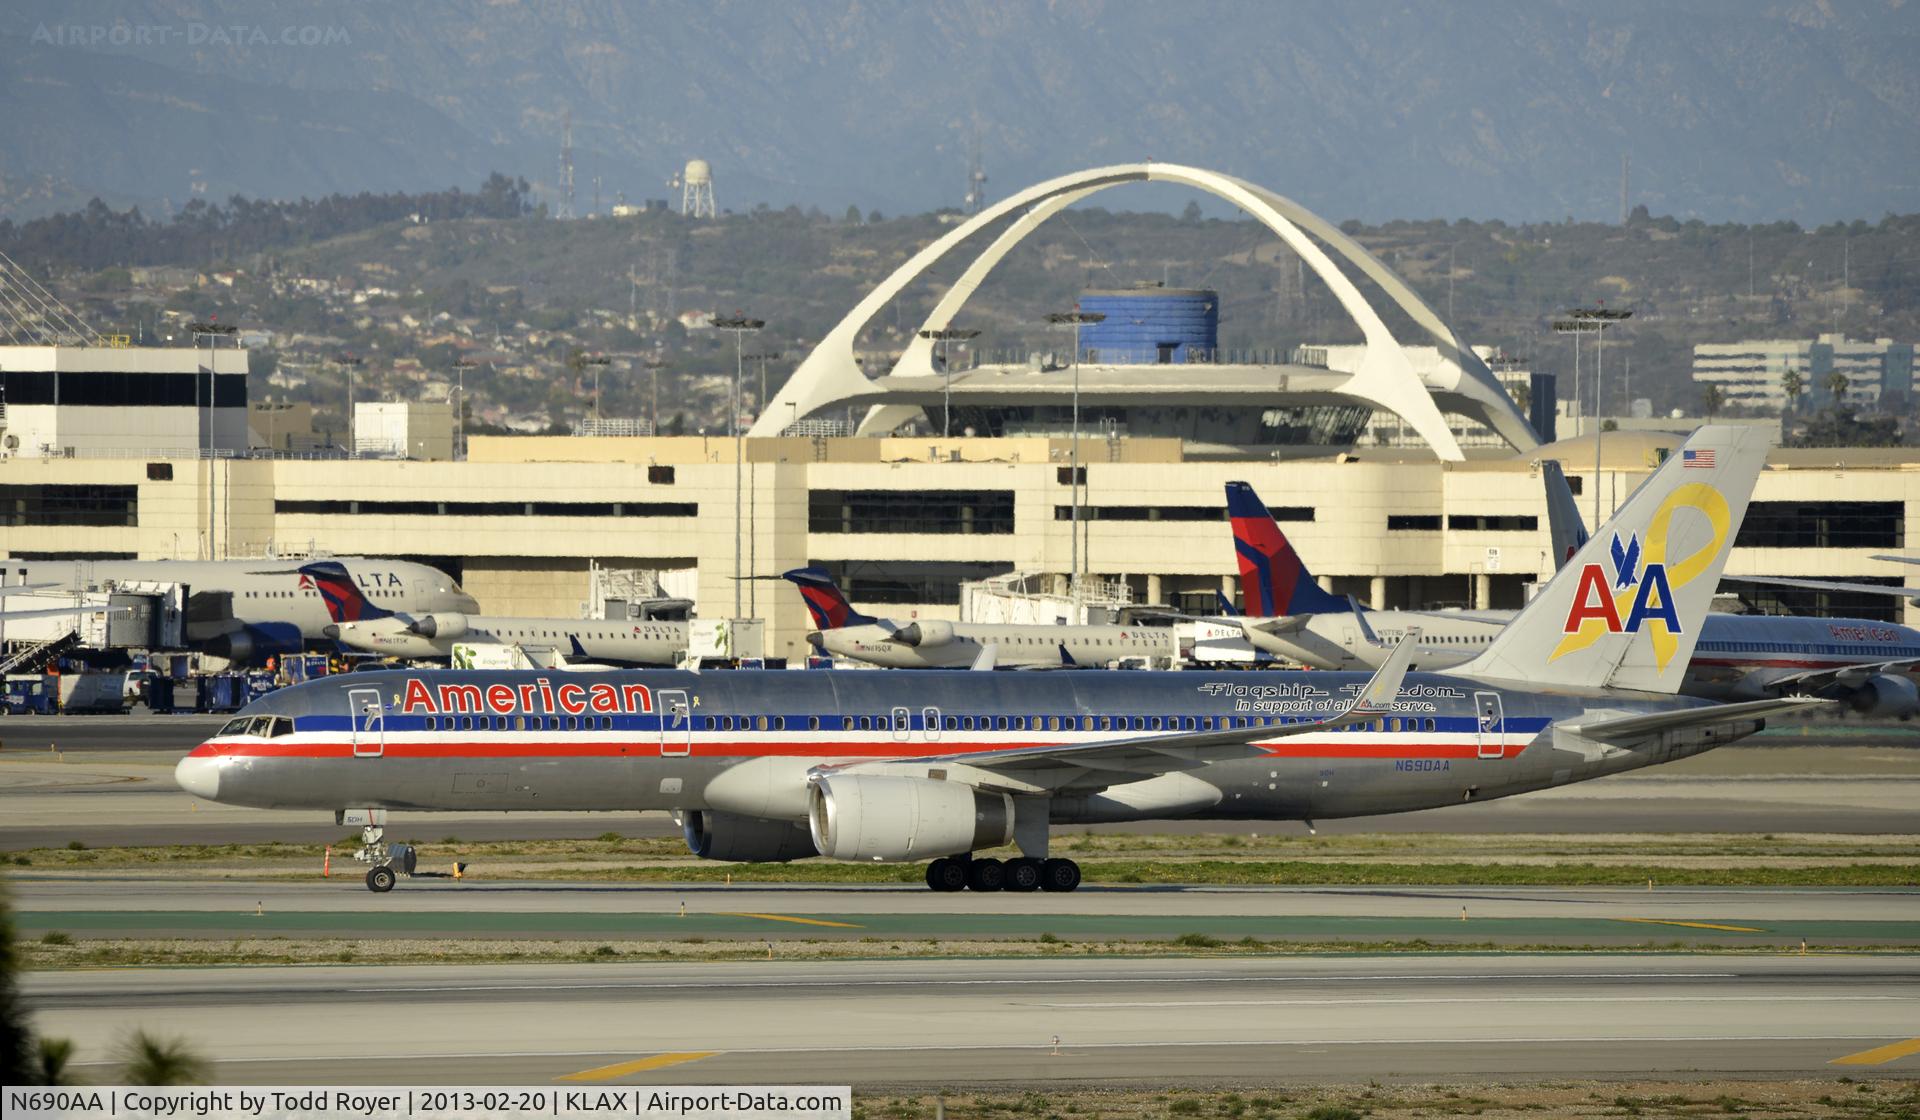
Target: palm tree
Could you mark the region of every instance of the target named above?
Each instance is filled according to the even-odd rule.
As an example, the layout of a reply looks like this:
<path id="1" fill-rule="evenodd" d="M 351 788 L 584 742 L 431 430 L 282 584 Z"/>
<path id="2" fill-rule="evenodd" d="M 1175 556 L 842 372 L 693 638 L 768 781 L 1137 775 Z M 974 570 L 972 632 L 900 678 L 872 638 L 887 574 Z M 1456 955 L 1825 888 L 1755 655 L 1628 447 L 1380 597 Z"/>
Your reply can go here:
<path id="1" fill-rule="evenodd" d="M 1712 419 L 1720 408 L 1725 404 L 1725 393 L 1717 384 L 1708 384 L 1702 391 L 1701 397 L 1704 410 L 1708 419 Z"/>
<path id="2" fill-rule="evenodd" d="M 1805 380 L 1797 369 L 1788 369 L 1781 378 L 1781 388 L 1788 401 L 1787 411 L 1791 412 L 1797 410 L 1797 403 L 1799 398 L 1804 392 L 1806 388 Z"/>
<path id="3" fill-rule="evenodd" d="M 68 1086 L 75 1083 L 67 1072 L 75 1047 L 71 1039 L 43 1037 L 38 1038 L 38 1055 L 39 1075 L 36 1083 L 46 1086 Z"/>
<path id="4" fill-rule="evenodd" d="M 1850 383 L 1845 373 L 1837 370 L 1828 375 L 1825 380 L 1825 386 L 1830 394 L 1835 407 L 1844 406 L 1846 394 L 1850 387 Z"/>
<path id="5" fill-rule="evenodd" d="M 116 1052 L 124 1067 L 122 1077 L 124 1084 L 152 1086 L 206 1084 L 209 1063 L 182 1038 L 163 1039 L 137 1029 L 122 1039 Z"/>
<path id="6" fill-rule="evenodd" d="M 0 891 L 0 1080 L 13 1085 L 32 1083 L 32 1035 L 25 1007 L 16 984 L 18 964 L 14 942 L 14 929 L 10 904 L 4 891 Z"/>

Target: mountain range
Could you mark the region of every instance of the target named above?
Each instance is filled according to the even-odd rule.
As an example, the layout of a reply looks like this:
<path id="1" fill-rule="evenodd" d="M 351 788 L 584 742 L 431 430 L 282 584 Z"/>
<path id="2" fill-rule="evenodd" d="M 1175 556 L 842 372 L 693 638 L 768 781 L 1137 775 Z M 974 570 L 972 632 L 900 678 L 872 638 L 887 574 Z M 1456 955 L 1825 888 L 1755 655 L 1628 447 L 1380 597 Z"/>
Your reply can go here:
<path id="1" fill-rule="evenodd" d="M 357 0 L 13 0 L 0 20 L 0 216 L 20 219 L 101 199 L 154 212 L 203 196 L 289 197 L 472 184 L 493 170 L 527 178 L 554 208 L 564 122 L 571 120 L 576 212 L 600 203 L 676 196 L 666 183 L 692 157 L 711 162 L 719 206 L 920 211 L 961 203 L 974 144 L 996 195 L 1077 167 L 1148 158 L 1214 167 L 1267 185 L 1337 220 L 1437 216 L 1536 220 L 1617 218 L 1624 158 L 1631 158 L 1630 202 L 1685 219 L 1825 221 L 1920 210 L 1920 4 L 1905 0 L 1612 0 L 1477 0 L 1473 4 L 1298 0 L 947 0 L 938 4 L 874 0 L 576 0 L 367 2 Z M 1185 196 L 1138 187 L 1129 208 L 1178 209 Z"/>

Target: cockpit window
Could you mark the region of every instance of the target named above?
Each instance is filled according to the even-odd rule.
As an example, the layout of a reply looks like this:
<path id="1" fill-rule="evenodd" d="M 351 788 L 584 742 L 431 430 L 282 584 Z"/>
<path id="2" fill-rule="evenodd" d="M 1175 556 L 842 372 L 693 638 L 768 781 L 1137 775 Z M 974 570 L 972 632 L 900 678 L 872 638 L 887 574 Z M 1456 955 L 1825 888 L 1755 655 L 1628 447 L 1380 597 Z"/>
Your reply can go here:
<path id="1" fill-rule="evenodd" d="M 294 720 L 290 717 L 274 717 L 272 721 L 271 736 L 278 737 L 294 734 Z"/>
<path id="2" fill-rule="evenodd" d="M 221 727 L 218 735 L 224 737 L 243 735 L 262 738 L 286 736 L 294 733 L 294 723 L 290 717 L 270 716 L 243 717 L 233 718 Z"/>
<path id="3" fill-rule="evenodd" d="M 222 727 L 218 734 L 222 736 L 230 736 L 246 734 L 252 721 L 250 717 L 243 717 L 230 720 Z"/>
<path id="4" fill-rule="evenodd" d="M 270 737 L 272 730 L 272 725 L 274 721 L 272 717 L 256 717 L 251 720 L 247 733 L 257 737 Z"/>

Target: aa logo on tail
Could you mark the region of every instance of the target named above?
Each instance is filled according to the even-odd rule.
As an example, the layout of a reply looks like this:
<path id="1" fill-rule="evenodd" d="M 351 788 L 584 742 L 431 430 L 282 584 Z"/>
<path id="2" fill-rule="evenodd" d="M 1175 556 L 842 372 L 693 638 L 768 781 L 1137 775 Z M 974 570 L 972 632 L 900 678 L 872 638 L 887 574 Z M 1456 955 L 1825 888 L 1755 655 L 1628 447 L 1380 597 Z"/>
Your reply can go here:
<path id="1" fill-rule="evenodd" d="M 1563 636 L 1548 661 L 1588 647 L 1607 635 L 1649 633 L 1658 669 L 1663 672 L 1676 652 L 1683 627 L 1674 593 L 1702 576 L 1729 541 L 1730 509 L 1725 497 L 1710 485 L 1696 483 L 1678 487 L 1656 510 L 1643 535 L 1634 532 L 1623 541 L 1617 532 L 1610 543 L 1608 563 L 1584 563 L 1562 628 Z M 1676 559 L 1668 555 L 1674 519 L 1682 510 L 1705 519 L 1709 538 L 1686 556 Z"/>
<path id="2" fill-rule="evenodd" d="M 1617 534 L 1611 544 L 1612 583 L 1601 565 L 1590 563 L 1582 567 L 1576 592 L 1563 627 L 1563 634 L 1578 634 L 1589 621 L 1600 622 L 1608 633 L 1636 633 L 1650 620 L 1664 621 L 1670 633 L 1682 633 L 1682 626 L 1672 602 L 1672 592 L 1665 564 L 1654 562 L 1640 564 L 1641 542 L 1636 534 L 1623 546 Z M 1623 619 L 1620 607 L 1628 594 L 1633 596 Z"/>

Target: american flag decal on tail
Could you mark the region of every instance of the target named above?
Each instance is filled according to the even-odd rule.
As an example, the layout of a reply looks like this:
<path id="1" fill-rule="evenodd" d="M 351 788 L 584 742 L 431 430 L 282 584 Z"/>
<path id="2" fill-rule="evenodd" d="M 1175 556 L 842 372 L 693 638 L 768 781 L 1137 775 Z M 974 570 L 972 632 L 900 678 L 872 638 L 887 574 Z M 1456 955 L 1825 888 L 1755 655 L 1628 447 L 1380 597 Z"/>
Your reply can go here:
<path id="1" fill-rule="evenodd" d="M 1692 450 L 1682 450 L 1683 468 L 1712 469 L 1715 464 L 1715 453 L 1712 449 Z"/>

